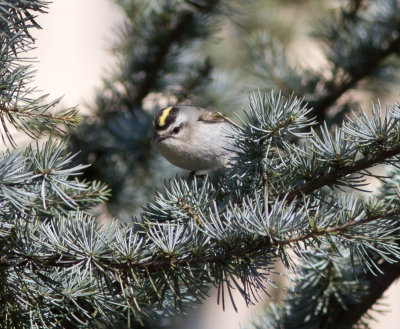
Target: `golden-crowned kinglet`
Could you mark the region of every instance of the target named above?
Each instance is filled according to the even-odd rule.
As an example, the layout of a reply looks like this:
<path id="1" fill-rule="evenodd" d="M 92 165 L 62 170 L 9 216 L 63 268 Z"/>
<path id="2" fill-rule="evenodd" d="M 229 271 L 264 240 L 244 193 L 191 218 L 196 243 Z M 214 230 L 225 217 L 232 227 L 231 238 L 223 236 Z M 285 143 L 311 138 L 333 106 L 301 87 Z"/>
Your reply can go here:
<path id="1" fill-rule="evenodd" d="M 229 163 L 230 158 L 235 155 L 234 151 L 235 147 L 231 144 L 228 135 L 233 131 L 233 123 L 221 114 L 193 106 L 176 105 L 176 106 L 167 107 L 159 111 L 154 120 L 154 142 L 161 155 L 165 157 L 168 161 L 177 166 L 184 169 L 191 170 L 192 172 L 213 169 L 225 166 Z"/>

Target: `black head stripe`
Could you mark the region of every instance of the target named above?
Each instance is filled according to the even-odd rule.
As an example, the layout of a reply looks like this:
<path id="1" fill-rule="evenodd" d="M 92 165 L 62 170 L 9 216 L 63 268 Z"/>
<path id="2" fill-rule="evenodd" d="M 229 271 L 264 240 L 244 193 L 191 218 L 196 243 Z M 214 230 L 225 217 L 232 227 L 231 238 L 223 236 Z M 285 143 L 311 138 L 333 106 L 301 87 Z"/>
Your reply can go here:
<path id="1" fill-rule="evenodd" d="M 156 116 L 154 120 L 154 125 L 156 130 L 164 130 L 168 128 L 175 120 L 178 114 L 179 110 L 177 107 L 166 107 L 168 108 L 161 109 Z"/>

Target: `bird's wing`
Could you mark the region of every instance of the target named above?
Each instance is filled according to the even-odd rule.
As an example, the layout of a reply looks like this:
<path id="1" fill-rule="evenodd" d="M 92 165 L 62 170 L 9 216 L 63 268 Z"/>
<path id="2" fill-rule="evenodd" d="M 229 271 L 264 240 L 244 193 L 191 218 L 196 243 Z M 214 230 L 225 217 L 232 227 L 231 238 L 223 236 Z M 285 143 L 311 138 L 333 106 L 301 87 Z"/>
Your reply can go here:
<path id="1" fill-rule="evenodd" d="M 223 114 L 219 112 L 216 112 L 203 109 L 199 109 L 201 113 L 198 120 L 212 123 L 210 122 L 227 122 L 232 123 L 232 120 L 227 117 Z"/>

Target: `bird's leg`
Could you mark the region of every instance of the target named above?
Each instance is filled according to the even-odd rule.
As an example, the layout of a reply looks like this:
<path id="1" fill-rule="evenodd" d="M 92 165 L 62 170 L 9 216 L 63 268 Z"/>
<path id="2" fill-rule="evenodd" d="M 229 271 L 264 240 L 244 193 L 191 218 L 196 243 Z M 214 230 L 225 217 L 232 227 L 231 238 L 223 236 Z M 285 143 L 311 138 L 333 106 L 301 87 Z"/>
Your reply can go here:
<path id="1" fill-rule="evenodd" d="M 196 178 L 205 179 L 206 175 L 198 175 L 197 176 L 196 171 L 192 170 L 189 174 L 188 178 L 191 182 L 196 176 Z"/>
<path id="2" fill-rule="evenodd" d="M 196 175 L 196 171 L 192 170 L 189 174 L 188 178 L 190 182 L 191 181 L 192 181 Z"/>

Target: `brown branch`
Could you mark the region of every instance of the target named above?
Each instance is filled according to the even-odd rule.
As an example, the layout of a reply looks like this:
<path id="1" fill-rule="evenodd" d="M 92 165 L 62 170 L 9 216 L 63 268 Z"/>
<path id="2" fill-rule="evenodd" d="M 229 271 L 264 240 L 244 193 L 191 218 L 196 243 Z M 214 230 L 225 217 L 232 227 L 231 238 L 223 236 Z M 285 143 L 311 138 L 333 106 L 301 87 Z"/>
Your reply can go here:
<path id="1" fill-rule="evenodd" d="M 189 27 L 191 23 L 194 16 L 192 12 L 185 12 L 178 20 L 178 22 L 175 26 L 164 39 L 160 46 L 159 46 L 153 62 L 149 67 L 146 73 L 146 76 L 141 84 L 139 89 L 133 100 L 133 105 L 139 106 L 143 100 L 151 90 L 158 75 L 160 71 L 163 67 L 165 63 L 166 58 L 169 53 L 169 50 L 173 45 Z M 135 109 L 135 106 L 131 107 Z"/>
<path id="2" fill-rule="evenodd" d="M 351 220 L 341 225 L 318 229 L 311 230 L 306 233 L 291 237 L 283 241 L 267 238 L 262 241 L 250 242 L 245 248 L 232 252 L 231 248 L 220 254 L 213 254 L 206 257 L 193 256 L 181 259 L 160 257 L 144 262 L 129 262 L 125 263 L 101 260 L 96 260 L 100 263 L 102 263 L 108 267 L 120 270 L 129 270 L 133 269 L 146 271 L 146 273 L 152 273 L 162 271 L 166 266 L 191 264 L 191 265 L 211 263 L 217 263 L 226 264 L 230 258 L 247 258 L 253 253 L 262 250 L 270 250 L 279 247 L 283 247 L 295 243 L 307 240 L 315 236 L 322 236 L 326 234 L 338 234 L 344 232 L 352 227 L 372 222 L 377 220 L 391 217 L 400 216 L 400 209 L 385 214 L 381 214 L 367 217 L 361 220 Z M 8 267 L 23 266 L 31 262 L 42 267 L 69 267 L 82 262 L 81 257 L 78 261 L 73 257 L 67 257 L 61 254 L 56 254 L 42 259 L 33 259 L 31 255 L 25 259 L 21 257 L 3 256 L 0 260 L 0 268 Z"/>
<path id="3" fill-rule="evenodd" d="M 382 296 L 383 294 L 389 287 L 400 275 L 400 262 L 391 264 L 391 263 L 386 262 L 379 265 L 380 269 L 383 273 L 376 276 L 372 274 L 367 274 L 365 279 L 369 281 L 369 288 L 367 293 L 361 299 L 358 303 L 349 305 L 349 309 L 346 310 L 342 308 L 342 310 L 336 314 L 334 324 L 335 322 L 335 328 L 351 328 L 360 321 L 360 320 Z"/>
<path id="4" fill-rule="evenodd" d="M 392 40 L 388 47 L 375 54 L 375 56 L 371 56 L 368 61 L 365 62 L 363 66 L 357 68 L 357 70 L 353 72 L 349 72 L 349 75 L 339 82 L 335 82 L 338 77 L 336 76 L 330 80 L 324 82 L 324 86 L 330 86 L 325 95 L 321 95 L 316 101 L 310 101 L 309 104 L 313 108 L 312 115 L 315 116 L 320 124 L 324 121 L 327 109 L 331 106 L 346 92 L 356 86 L 358 82 L 372 74 L 385 59 L 399 50 L 400 46 L 400 34 L 396 38 Z"/>
<path id="5" fill-rule="evenodd" d="M 0 112 L 9 113 L 13 113 L 19 116 L 30 117 L 46 118 L 48 119 L 62 121 L 75 121 L 76 117 L 73 115 L 61 115 L 63 116 L 56 115 L 49 113 L 40 113 L 29 111 L 25 111 L 15 107 L 13 108 L 5 108 L 0 107 Z"/>
<path id="6" fill-rule="evenodd" d="M 378 164 L 382 163 L 386 160 L 400 154 L 400 144 L 393 147 L 367 156 L 348 165 L 341 167 L 330 172 L 324 176 L 319 177 L 304 184 L 294 189 L 289 193 L 286 196 L 286 200 L 292 200 L 296 197 L 300 196 L 304 194 L 308 194 L 312 192 L 325 186 L 333 186 L 339 179 L 366 169 Z M 279 198 L 283 199 L 285 195 L 283 195 Z"/>
<path id="7" fill-rule="evenodd" d="M 195 11 L 189 11 L 183 12 L 180 16 L 176 18 L 177 23 L 175 25 L 164 37 L 155 54 L 154 59 L 147 69 L 145 77 L 132 101 L 133 105 L 139 106 L 143 100 L 151 91 L 156 81 L 158 76 L 164 67 L 168 55 L 171 48 L 176 44 L 187 42 L 187 38 L 183 38 L 183 36 L 190 28 L 193 24 L 197 13 L 208 14 L 217 7 L 220 1 L 205 1 L 202 5 L 188 0 L 186 1 L 195 8 Z M 190 38 L 194 38 L 196 36 L 190 36 Z M 205 73 L 209 73 L 206 69 Z"/>
<path id="8" fill-rule="evenodd" d="M 341 225 L 331 227 L 327 229 L 318 229 L 290 238 L 285 241 L 273 241 L 267 238 L 262 241 L 255 243 L 249 243 L 247 247 L 235 252 L 228 248 L 224 253 L 210 255 L 206 257 L 195 257 L 191 255 L 189 258 L 176 259 L 163 257 L 140 263 L 107 261 L 93 258 L 93 260 L 99 264 L 99 268 L 104 268 L 113 269 L 123 275 L 135 269 L 138 275 L 135 280 L 142 276 L 148 276 L 151 280 L 152 274 L 165 271 L 165 267 L 174 267 L 178 265 L 190 267 L 206 264 L 227 264 L 233 259 L 248 258 L 253 253 L 263 250 L 267 252 L 273 248 L 281 247 L 309 239 L 315 236 L 321 236 L 327 234 L 337 234 L 345 231 L 352 227 L 364 224 L 385 218 L 396 217 L 400 215 L 400 210 L 390 212 L 390 213 L 366 217 L 358 221 L 352 220 Z M 400 275 L 400 263 L 394 264 L 384 263 L 379 266 L 384 273 L 376 277 L 371 274 L 367 274 L 367 278 L 370 282 L 369 290 L 358 303 L 347 305 L 351 308 L 351 312 L 343 310 L 336 315 L 337 321 L 334 322 L 350 325 L 357 323 L 360 319 L 381 296 L 388 287 Z M 40 268 L 57 267 L 69 267 L 82 263 L 82 258 L 76 259 L 72 257 L 66 257 L 61 254 L 58 254 L 42 259 L 35 259 L 30 255 L 26 255 L 24 260 L 21 256 L 13 258 L 5 255 L 0 258 L 0 269 L 4 269 L 12 267 L 33 267 L 40 272 Z"/>
<path id="9" fill-rule="evenodd" d="M 358 17 L 359 13 L 363 8 L 366 4 L 364 0 L 354 0 L 352 1 L 351 1 L 349 10 L 346 13 L 347 19 L 349 19 L 352 21 L 353 21 Z"/>
<path id="10" fill-rule="evenodd" d="M 195 75 L 191 75 L 180 85 L 185 86 L 184 91 L 183 89 L 176 93 L 177 97 L 176 104 L 178 104 L 188 99 L 188 98 L 193 92 L 197 88 L 202 85 L 204 85 L 210 82 L 208 79 L 212 71 L 212 66 L 211 62 L 208 57 L 201 66 L 197 70 Z"/>

